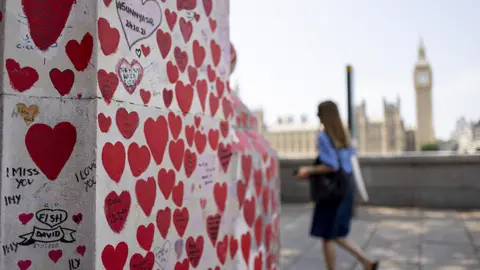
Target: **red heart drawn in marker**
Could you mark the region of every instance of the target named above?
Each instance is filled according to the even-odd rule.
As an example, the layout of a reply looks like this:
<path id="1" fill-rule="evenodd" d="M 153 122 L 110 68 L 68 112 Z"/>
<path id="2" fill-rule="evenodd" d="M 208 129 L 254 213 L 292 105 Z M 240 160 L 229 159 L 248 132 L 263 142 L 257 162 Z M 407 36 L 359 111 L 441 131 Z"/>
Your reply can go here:
<path id="1" fill-rule="evenodd" d="M 63 254 L 62 250 L 52 250 L 50 251 L 49 251 L 48 255 L 51 260 L 55 263 L 57 263 L 62 256 Z"/>

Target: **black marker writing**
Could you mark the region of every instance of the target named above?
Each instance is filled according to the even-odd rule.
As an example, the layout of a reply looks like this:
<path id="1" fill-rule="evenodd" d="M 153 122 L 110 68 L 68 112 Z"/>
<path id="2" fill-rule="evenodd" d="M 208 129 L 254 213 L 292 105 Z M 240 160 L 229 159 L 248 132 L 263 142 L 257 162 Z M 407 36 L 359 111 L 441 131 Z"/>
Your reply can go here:
<path id="1" fill-rule="evenodd" d="M 80 259 L 69 259 L 69 268 L 70 270 L 74 269 L 78 269 L 80 266 Z"/>
<path id="2" fill-rule="evenodd" d="M 12 196 L 6 196 L 4 197 L 5 205 L 6 206 L 13 204 L 19 205 L 17 204 L 19 204 L 21 199 L 21 195 L 14 195 Z"/>
<path id="3" fill-rule="evenodd" d="M 3 254 L 6 255 L 13 252 L 14 253 L 16 253 L 18 248 L 18 243 L 14 243 L 16 242 L 6 245 L 2 245 Z"/>

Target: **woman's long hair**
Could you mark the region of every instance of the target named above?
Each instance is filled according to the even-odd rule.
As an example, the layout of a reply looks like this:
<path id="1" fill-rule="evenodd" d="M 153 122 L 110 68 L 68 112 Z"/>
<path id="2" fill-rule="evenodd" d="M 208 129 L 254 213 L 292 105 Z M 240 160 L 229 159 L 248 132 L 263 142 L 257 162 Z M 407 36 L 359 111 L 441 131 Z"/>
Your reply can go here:
<path id="1" fill-rule="evenodd" d="M 343 126 L 337 105 L 332 101 L 328 100 L 328 101 L 323 102 L 318 105 L 318 115 L 320 120 L 323 125 L 326 132 L 333 141 L 335 145 L 335 148 L 346 148 L 350 147 L 350 137 L 348 133 Z"/>

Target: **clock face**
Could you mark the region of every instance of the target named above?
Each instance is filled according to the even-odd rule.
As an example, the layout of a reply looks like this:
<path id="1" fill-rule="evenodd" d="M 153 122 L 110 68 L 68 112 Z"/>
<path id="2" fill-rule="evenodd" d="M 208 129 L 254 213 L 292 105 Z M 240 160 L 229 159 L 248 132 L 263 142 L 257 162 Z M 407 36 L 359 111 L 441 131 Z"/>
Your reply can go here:
<path id="1" fill-rule="evenodd" d="M 424 85 L 428 84 L 428 73 L 424 71 L 422 72 L 417 73 L 416 79 L 418 84 L 420 85 Z"/>

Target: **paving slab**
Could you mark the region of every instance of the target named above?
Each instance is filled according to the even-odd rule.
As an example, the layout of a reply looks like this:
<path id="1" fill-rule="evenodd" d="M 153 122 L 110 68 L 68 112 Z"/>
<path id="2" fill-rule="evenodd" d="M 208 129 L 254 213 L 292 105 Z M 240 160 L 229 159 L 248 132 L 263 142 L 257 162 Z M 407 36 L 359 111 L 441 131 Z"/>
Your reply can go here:
<path id="1" fill-rule="evenodd" d="M 422 269 L 425 270 L 455 270 L 461 270 L 465 269 L 472 270 L 476 270 L 480 269 L 480 264 L 476 255 L 474 249 L 471 245 L 438 245 L 424 244 L 422 247 Z"/>
<path id="2" fill-rule="evenodd" d="M 436 211 L 417 209 L 401 209 L 378 207 L 360 207 L 352 224 L 350 238 L 365 250 L 372 257 L 381 261 L 381 269 L 431 270 L 480 270 L 480 211 L 474 212 Z M 282 207 L 282 212 L 280 221 L 282 245 L 281 258 L 283 270 L 308 270 L 325 269 L 321 240 L 312 238 L 309 235 L 312 211 L 312 205 L 287 205 Z M 360 270 L 362 268 L 351 255 L 337 246 L 337 269 Z"/>

